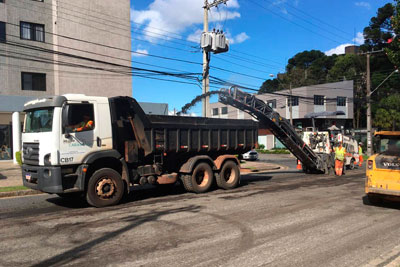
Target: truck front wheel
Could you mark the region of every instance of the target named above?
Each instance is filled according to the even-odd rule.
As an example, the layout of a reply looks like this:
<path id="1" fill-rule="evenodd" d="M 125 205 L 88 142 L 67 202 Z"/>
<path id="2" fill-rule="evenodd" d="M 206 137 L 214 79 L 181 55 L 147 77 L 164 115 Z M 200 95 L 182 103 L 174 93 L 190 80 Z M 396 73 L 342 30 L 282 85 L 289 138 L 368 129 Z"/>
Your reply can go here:
<path id="1" fill-rule="evenodd" d="M 190 175 L 186 175 L 182 176 L 182 181 L 186 190 L 197 193 L 203 193 L 209 190 L 213 182 L 213 172 L 209 164 L 202 162 L 197 165 L 194 169 L 192 174 Z"/>
<path id="2" fill-rule="evenodd" d="M 102 207 L 114 205 L 118 203 L 123 196 L 124 192 L 124 184 L 120 174 L 114 170 L 109 168 L 103 168 L 93 173 L 89 180 L 87 190 L 86 198 L 88 203 L 93 206 L 98 207 Z"/>
<path id="3" fill-rule="evenodd" d="M 237 164 L 235 162 L 231 161 L 226 161 L 228 162 L 225 162 L 219 174 L 216 174 L 216 179 L 217 185 L 221 188 L 226 189 L 230 189 L 235 188 L 239 184 L 240 178 L 240 171 Z"/>

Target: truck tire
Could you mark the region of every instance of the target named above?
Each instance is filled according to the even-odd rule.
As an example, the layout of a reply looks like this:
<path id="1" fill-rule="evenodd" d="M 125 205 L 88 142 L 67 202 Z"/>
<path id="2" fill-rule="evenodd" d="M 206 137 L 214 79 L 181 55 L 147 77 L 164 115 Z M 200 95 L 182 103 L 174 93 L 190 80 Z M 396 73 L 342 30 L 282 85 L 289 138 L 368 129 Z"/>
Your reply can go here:
<path id="1" fill-rule="evenodd" d="M 348 169 L 353 170 L 355 167 L 355 159 L 351 159 L 351 161 L 348 167 Z"/>
<path id="2" fill-rule="evenodd" d="M 118 203 L 122 198 L 124 194 L 124 183 L 122 179 L 120 174 L 114 170 L 109 168 L 103 168 L 93 173 L 89 180 L 87 189 L 86 198 L 88 203 L 93 206 L 98 207 L 102 207 L 114 205 Z"/>
<path id="3" fill-rule="evenodd" d="M 374 194 L 367 194 L 368 202 L 372 205 L 378 205 L 382 204 L 382 198 Z"/>
<path id="4" fill-rule="evenodd" d="M 230 160 L 224 163 L 222 167 L 220 172 L 216 175 L 216 180 L 218 187 L 219 187 L 226 190 L 228 189 L 232 189 L 237 187 L 240 181 L 240 171 L 238 165 L 234 162 Z"/>
<path id="5" fill-rule="evenodd" d="M 183 175 L 182 177 L 182 181 L 186 190 L 190 192 L 201 193 L 207 192 L 210 188 L 212 186 L 213 180 L 213 173 L 212 169 L 208 163 L 202 162 L 197 165 L 194 169 L 191 175 Z"/>

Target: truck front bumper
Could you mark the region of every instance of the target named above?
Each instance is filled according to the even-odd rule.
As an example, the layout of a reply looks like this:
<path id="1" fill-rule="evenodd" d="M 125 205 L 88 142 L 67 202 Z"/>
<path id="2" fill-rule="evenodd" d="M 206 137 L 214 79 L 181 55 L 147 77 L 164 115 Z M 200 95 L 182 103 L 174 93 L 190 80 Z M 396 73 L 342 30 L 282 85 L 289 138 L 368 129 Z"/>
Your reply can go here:
<path id="1" fill-rule="evenodd" d="M 37 190 L 48 193 L 62 193 L 82 191 L 84 190 L 84 183 L 82 183 L 83 179 L 82 175 L 81 168 L 79 167 L 76 175 L 67 175 L 70 177 L 66 177 L 62 173 L 62 168 L 58 166 L 36 166 L 24 164 L 22 166 L 22 175 L 23 185 L 29 188 Z M 68 180 L 73 179 L 72 183 Z"/>

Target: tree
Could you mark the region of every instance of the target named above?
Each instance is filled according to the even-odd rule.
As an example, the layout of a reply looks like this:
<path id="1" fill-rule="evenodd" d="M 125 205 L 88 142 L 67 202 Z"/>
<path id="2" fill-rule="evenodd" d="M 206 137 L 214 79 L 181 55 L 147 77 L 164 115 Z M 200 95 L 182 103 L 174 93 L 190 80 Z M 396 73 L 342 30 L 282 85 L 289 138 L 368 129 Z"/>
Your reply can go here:
<path id="1" fill-rule="evenodd" d="M 300 53 L 297 54 L 293 57 L 288 60 L 288 64 L 286 68 L 287 72 L 290 72 L 292 69 L 297 68 L 306 69 L 311 66 L 312 63 L 316 60 L 325 56 L 326 55 L 322 52 L 318 50 L 313 50 L 309 51 L 304 51 Z"/>
<path id="2" fill-rule="evenodd" d="M 265 81 L 264 81 L 260 88 L 258 92 L 258 94 L 260 94 L 277 91 L 279 88 L 279 83 L 278 79 L 269 79 Z"/>
<path id="3" fill-rule="evenodd" d="M 380 128 L 389 130 L 393 130 L 399 129 L 400 125 L 395 123 L 400 121 L 400 94 L 394 94 L 380 100 L 379 107 L 375 114 L 374 122 L 374 126 Z"/>
<path id="4" fill-rule="evenodd" d="M 363 46 L 362 45 L 362 50 L 366 51 L 370 51 L 373 49 L 379 50 L 387 46 L 388 42 L 393 36 L 393 29 L 391 23 L 391 18 L 394 13 L 394 6 L 390 3 L 389 3 L 378 9 L 377 15 L 374 17 L 372 17 L 368 26 L 364 28 L 364 34 L 365 42 Z"/>
<path id="5" fill-rule="evenodd" d="M 397 67 L 399 67 L 400 65 L 400 42 L 398 37 L 400 33 L 400 0 L 396 0 L 396 5 L 395 3 L 393 15 L 390 20 L 393 34 L 394 35 L 391 40 L 392 40 L 388 46 L 385 50 L 391 63 Z"/>

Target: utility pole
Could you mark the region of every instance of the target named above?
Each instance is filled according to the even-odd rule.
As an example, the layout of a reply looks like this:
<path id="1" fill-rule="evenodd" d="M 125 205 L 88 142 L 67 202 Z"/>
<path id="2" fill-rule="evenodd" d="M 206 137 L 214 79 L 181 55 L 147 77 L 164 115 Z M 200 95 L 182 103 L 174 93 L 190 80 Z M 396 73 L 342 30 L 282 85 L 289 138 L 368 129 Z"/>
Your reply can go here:
<path id="1" fill-rule="evenodd" d="M 203 71 L 202 90 L 203 95 L 209 91 L 209 66 L 210 52 L 203 50 Z M 203 30 L 204 32 L 208 32 L 208 11 L 209 9 L 208 4 L 208 0 L 205 0 L 204 7 L 204 21 Z M 203 98 L 202 103 L 202 116 L 204 117 L 208 117 L 209 115 L 209 98 L 208 96 L 205 98 Z"/>
<path id="2" fill-rule="evenodd" d="M 370 156 L 372 155 L 372 139 L 371 132 L 372 128 L 371 121 L 371 104 L 370 100 L 371 94 L 370 72 L 370 53 L 367 53 L 367 79 L 367 90 L 366 94 L 367 106 L 367 155 Z"/>
<path id="3" fill-rule="evenodd" d="M 205 94 L 205 93 L 209 92 L 209 71 L 210 53 L 209 51 L 203 50 L 203 70 L 202 89 L 202 93 Z M 211 3 L 208 3 L 208 0 L 204 0 L 204 19 L 203 32 L 207 33 L 209 31 L 208 24 L 208 12 L 210 8 L 215 7 L 222 3 L 227 4 L 225 3 L 229 0 L 215 0 Z M 210 97 L 208 96 L 205 98 L 203 98 L 202 103 L 202 116 L 205 117 L 209 117 L 210 112 L 209 107 L 210 109 Z"/>
<path id="4" fill-rule="evenodd" d="M 292 93 L 292 85 L 291 81 L 289 85 L 290 96 L 289 107 L 290 119 L 290 123 L 293 127 L 293 122 L 292 107 L 293 98 Z"/>
<path id="5" fill-rule="evenodd" d="M 367 74 L 366 72 L 367 86 L 366 91 L 367 111 L 367 155 L 370 156 L 372 155 L 372 133 L 371 135 L 372 129 L 372 124 L 371 117 L 372 119 L 371 112 L 371 90 L 370 69 L 370 56 L 371 54 L 383 52 L 383 48 L 382 50 L 366 52 L 361 54 L 366 54 Z"/>

